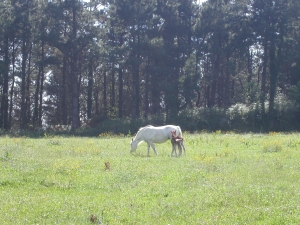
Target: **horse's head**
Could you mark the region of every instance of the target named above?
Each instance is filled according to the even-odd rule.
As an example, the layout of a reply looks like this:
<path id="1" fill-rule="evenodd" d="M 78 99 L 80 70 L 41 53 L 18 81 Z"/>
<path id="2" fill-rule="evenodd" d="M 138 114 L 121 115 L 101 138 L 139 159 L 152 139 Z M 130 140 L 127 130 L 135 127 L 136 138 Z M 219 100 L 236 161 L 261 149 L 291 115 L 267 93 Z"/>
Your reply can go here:
<path id="1" fill-rule="evenodd" d="M 133 139 L 132 140 L 130 144 L 131 147 L 130 152 L 131 153 L 135 151 L 136 151 L 138 145 L 136 141 Z"/>
<path id="2" fill-rule="evenodd" d="M 171 131 L 172 137 L 173 138 L 177 137 L 176 136 L 176 130 L 172 130 L 174 131 Z"/>

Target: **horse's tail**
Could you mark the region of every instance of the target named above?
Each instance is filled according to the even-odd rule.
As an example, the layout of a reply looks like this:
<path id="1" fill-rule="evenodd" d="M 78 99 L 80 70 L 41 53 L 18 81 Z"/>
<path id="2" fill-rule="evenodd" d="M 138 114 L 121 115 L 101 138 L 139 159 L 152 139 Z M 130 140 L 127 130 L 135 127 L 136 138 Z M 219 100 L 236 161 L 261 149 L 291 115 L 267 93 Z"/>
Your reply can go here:
<path id="1" fill-rule="evenodd" d="M 178 136 L 182 137 L 183 136 L 180 126 L 177 126 L 178 132 Z"/>
<path id="2" fill-rule="evenodd" d="M 186 154 L 186 149 L 185 149 L 183 136 L 180 126 L 177 126 L 178 132 L 179 133 L 178 136 L 180 136 L 182 138 L 181 143 L 181 145 L 184 151 L 185 156 Z M 180 154 L 181 156 L 181 153 Z"/>

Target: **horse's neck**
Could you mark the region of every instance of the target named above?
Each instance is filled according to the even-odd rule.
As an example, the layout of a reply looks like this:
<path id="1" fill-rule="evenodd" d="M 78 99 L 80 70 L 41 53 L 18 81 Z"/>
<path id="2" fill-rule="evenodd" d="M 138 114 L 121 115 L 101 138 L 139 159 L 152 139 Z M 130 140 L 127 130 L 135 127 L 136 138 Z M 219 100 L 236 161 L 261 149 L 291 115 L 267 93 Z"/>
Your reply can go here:
<path id="1" fill-rule="evenodd" d="M 142 139 L 139 137 L 135 137 L 134 142 L 138 143 L 137 144 L 143 140 L 144 139 Z"/>

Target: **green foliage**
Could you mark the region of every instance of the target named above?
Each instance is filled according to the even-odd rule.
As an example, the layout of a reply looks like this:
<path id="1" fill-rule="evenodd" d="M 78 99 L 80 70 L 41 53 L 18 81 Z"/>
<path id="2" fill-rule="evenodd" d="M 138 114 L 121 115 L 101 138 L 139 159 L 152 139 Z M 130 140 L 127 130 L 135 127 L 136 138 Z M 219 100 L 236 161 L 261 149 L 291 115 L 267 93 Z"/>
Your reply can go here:
<path id="1" fill-rule="evenodd" d="M 263 131 L 262 124 L 261 111 L 260 106 L 258 103 L 254 103 L 250 105 L 242 104 L 236 104 L 230 107 L 227 111 L 227 116 L 230 126 L 231 129 L 239 130 L 243 131 L 249 129 L 249 131 Z"/>
<path id="2" fill-rule="evenodd" d="M 126 135 L 130 133 L 136 133 L 140 127 L 145 126 L 150 124 L 156 126 L 164 124 L 165 119 L 164 115 L 158 115 L 156 116 L 152 116 L 148 118 L 144 119 L 140 118 L 140 119 L 133 120 L 127 119 L 100 119 L 98 122 L 96 119 L 96 122 L 92 120 L 92 124 L 88 124 L 84 126 L 79 129 L 74 133 L 75 135 L 84 136 L 97 136 L 100 134 L 104 133 L 121 134 Z"/>
<path id="3" fill-rule="evenodd" d="M 202 107 L 190 109 L 188 108 L 181 110 L 177 116 L 170 119 L 167 123 L 172 123 L 180 126 L 183 130 L 191 132 L 206 130 L 207 131 L 213 132 L 218 130 L 227 131 L 233 130 L 243 132 L 269 132 L 263 126 L 263 120 L 261 114 L 261 108 L 259 103 L 245 104 L 237 104 L 233 105 L 227 109 L 214 107 L 215 108 L 208 108 Z M 134 120 L 126 119 L 106 119 L 92 120 L 90 124 L 79 129 L 71 135 L 86 136 L 92 136 L 96 137 L 102 133 L 109 133 L 127 135 L 128 133 L 135 134 L 140 127 L 148 125 L 160 126 L 166 124 L 166 118 L 164 114 L 153 116 L 151 116 L 146 119 L 138 119 Z M 272 125 L 272 131 L 294 131 L 299 130 L 299 110 L 297 106 L 284 95 L 280 93 L 275 100 L 275 121 Z M 21 132 L 26 136 L 32 136 L 34 133 L 26 135 L 26 132 Z M 265 105 L 266 109 L 268 109 L 268 104 Z M 35 136 L 39 136 L 37 132 Z"/>
<path id="4" fill-rule="evenodd" d="M 208 108 L 200 107 L 201 108 L 190 109 L 186 109 L 180 112 L 178 118 L 176 118 L 176 123 L 181 126 L 184 130 L 193 131 L 202 130 L 213 131 L 221 129 L 221 127 L 226 124 L 221 124 L 221 120 L 226 117 L 225 110 L 217 108 L 217 107 L 212 108 Z"/>
<path id="5" fill-rule="evenodd" d="M 263 125 L 261 113 L 260 103 L 246 104 L 240 104 L 238 103 L 227 109 L 213 108 L 199 108 L 182 110 L 179 115 L 175 120 L 184 130 L 195 131 L 205 130 L 210 131 L 222 130 L 226 131 L 230 130 L 243 131 L 261 132 L 265 131 Z M 299 114 L 298 108 L 284 95 L 278 95 L 275 101 L 275 122 L 272 127 L 272 130 L 277 131 L 294 131 L 299 129 L 299 124 L 297 119 Z"/>
<path id="6" fill-rule="evenodd" d="M 299 133 L 284 134 L 272 132 L 266 135 L 248 134 L 241 135 L 230 133 L 223 134 L 219 131 L 214 133 L 184 134 L 187 156 L 176 158 L 170 157 L 171 149 L 170 143 L 156 145 L 159 155 L 146 157 L 146 144 L 141 144 L 135 154 L 129 154 L 129 137 L 124 138 L 120 137 L 82 138 L 45 137 L 41 139 L 0 137 L 0 156 L 4 156 L 5 160 L 0 160 L 1 171 L 0 178 L 0 224 L 89 224 L 167 224 L 297 224 L 300 220 L 299 205 L 300 197 L 298 189 L 300 148 Z"/>
<path id="7" fill-rule="evenodd" d="M 300 81 L 296 84 L 298 85 L 293 85 L 295 86 L 291 87 L 290 91 L 290 95 L 292 100 L 299 109 L 300 107 Z"/>
<path id="8" fill-rule="evenodd" d="M 29 1 L 16 0 L 12 1 L 0 1 L 0 87 L 2 91 L 0 121 L 0 128 L 7 130 L 15 127 L 30 131 L 12 131 L 15 135 L 42 136 L 43 132 L 34 129 L 44 125 L 72 124 L 75 130 L 87 118 L 103 116 L 110 119 L 99 122 L 87 128 L 81 128 L 72 134 L 97 136 L 105 132 L 122 133 L 135 132 L 139 127 L 150 123 L 156 125 L 172 122 L 181 125 L 187 130 L 193 131 L 205 129 L 210 131 L 221 130 L 261 131 L 276 130 L 299 130 L 299 114 L 299 73 L 300 69 L 299 28 L 299 0 L 250 1 L 206 0 L 201 6 L 199 1 L 188 0 L 160 1 L 139 0 L 48 1 Z M 279 92 L 289 94 L 282 104 L 275 101 L 281 97 Z M 144 115 L 151 115 L 151 119 L 138 119 Z M 201 108 L 180 110 L 195 106 Z M 166 107 L 159 107 L 163 100 Z M 263 104 L 269 105 L 264 110 Z M 126 118 L 131 118 L 136 121 L 130 121 Z M 289 99 L 294 105 L 290 106 Z"/>

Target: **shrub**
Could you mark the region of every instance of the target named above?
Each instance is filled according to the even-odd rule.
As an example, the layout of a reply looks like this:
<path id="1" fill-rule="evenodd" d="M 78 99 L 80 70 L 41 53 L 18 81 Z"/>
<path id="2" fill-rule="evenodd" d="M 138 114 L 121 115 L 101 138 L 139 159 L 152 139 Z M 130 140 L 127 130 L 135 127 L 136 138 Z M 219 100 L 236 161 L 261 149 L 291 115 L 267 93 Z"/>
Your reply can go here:
<path id="1" fill-rule="evenodd" d="M 262 116 L 260 103 L 255 102 L 251 104 L 246 104 L 238 103 L 226 109 L 217 107 L 211 108 L 200 107 L 192 109 L 188 108 L 181 110 L 177 116 L 171 119 L 168 123 L 172 123 L 180 126 L 183 130 L 192 132 L 204 130 L 213 132 L 218 130 L 225 131 L 254 132 L 258 132 L 269 131 L 268 114 L 268 101 L 265 105 L 266 113 L 265 117 Z M 76 132 L 78 135 L 93 136 L 97 136 L 102 133 L 126 134 L 135 134 L 140 127 L 150 124 L 156 126 L 160 126 L 166 124 L 166 118 L 165 114 L 161 114 L 157 115 L 147 117 L 134 120 L 128 119 L 100 119 L 96 122 L 93 122 L 93 127 L 89 126 L 80 129 Z M 275 100 L 274 110 L 275 118 L 274 124 L 271 128 L 272 131 L 292 131 L 299 130 L 300 126 L 299 111 L 287 97 L 283 95 L 278 95 Z M 267 119 L 264 122 L 263 118 Z"/>
<path id="2" fill-rule="evenodd" d="M 237 103 L 229 108 L 226 112 L 226 115 L 228 119 L 230 128 L 235 130 L 246 131 L 261 131 L 262 129 L 262 119 L 260 106 L 258 103 L 254 103 L 250 105 L 243 104 L 239 103 Z"/>
<path id="3" fill-rule="evenodd" d="M 129 118 L 123 119 L 100 119 L 97 121 L 93 121 L 92 124 L 88 124 L 80 128 L 76 131 L 76 135 L 83 136 L 98 136 L 102 134 L 109 134 L 107 133 L 114 134 L 118 134 L 129 135 L 133 134 L 137 132 L 139 128 L 150 124 L 155 126 L 155 125 L 159 126 L 164 124 L 164 115 L 155 115 L 157 116 L 152 116 L 146 119 L 144 118 L 140 118 L 135 120 L 127 119 Z"/>
<path id="4" fill-rule="evenodd" d="M 210 131 L 221 130 L 226 130 L 228 127 L 225 110 L 220 108 L 215 107 L 213 108 L 209 108 L 199 107 L 201 108 L 188 109 L 182 110 L 179 114 L 177 119 L 176 120 L 179 126 L 180 125 L 184 130 L 193 131 L 206 130 Z"/>
<path id="5" fill-rule="evenodd" d="M 295 131 L 300 129 L 300 115 L 299 108 L 285 95 L 279 93 L 275 99 L 274 106 L 275 121 L 270 124 L 268 120 L 268 113 L 269 103 L 265 102 L 265 116 L 262 115 L 261 109 L 261 105 L 258 101 L 251 104 L 236 103 L 227 109 L 217 108 L 218 107 L 210 108 L 198 108 L 182 110 L 179 114 L 177 120 L 179 124 L 186 130 L 192 131 L 201 130 L 213 131 L 220 130 L 226 131 L 231 130 L 246 132 L 260 132 L 272 130 L 275 131 Z"/>

